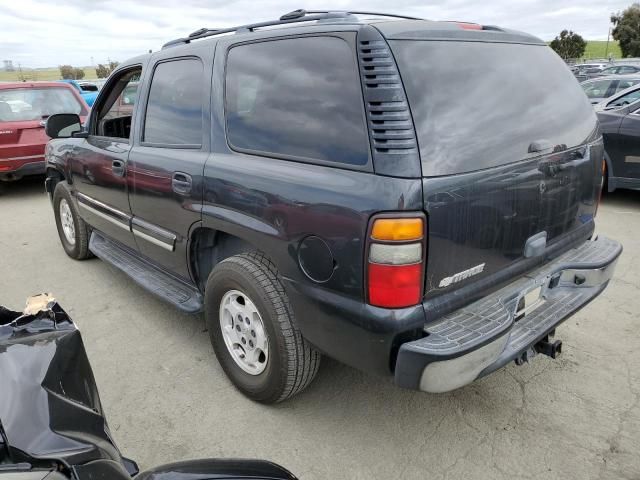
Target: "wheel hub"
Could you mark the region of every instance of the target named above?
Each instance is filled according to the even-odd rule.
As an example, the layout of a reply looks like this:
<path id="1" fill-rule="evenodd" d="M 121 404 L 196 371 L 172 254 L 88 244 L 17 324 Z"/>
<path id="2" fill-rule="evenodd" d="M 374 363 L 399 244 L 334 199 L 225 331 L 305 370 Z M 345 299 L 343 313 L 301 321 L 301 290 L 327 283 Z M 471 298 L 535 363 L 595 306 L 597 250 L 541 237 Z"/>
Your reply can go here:
<path id="1" fill-rule="evenodd" d="M 252 375 L 258 375 L 265 370 L 268 360 L 268 339 L 261 316 L 255 305 L 248 296 L 237 290 L 231 290 L 224 295 L 221 301 L 219 312 L 221 330 L 226 347 L 237 365 L 244 371 Z"/>
<path id="2" fill-rule="evenodd" d="M 71 209 L 66 199 L 63 198 L 60 202 L 59 207 L 60 220 L 63 233 L 67 242 L 71 245 L 75 245 L 76 240 L 75 237 L 75 226 Z"/>

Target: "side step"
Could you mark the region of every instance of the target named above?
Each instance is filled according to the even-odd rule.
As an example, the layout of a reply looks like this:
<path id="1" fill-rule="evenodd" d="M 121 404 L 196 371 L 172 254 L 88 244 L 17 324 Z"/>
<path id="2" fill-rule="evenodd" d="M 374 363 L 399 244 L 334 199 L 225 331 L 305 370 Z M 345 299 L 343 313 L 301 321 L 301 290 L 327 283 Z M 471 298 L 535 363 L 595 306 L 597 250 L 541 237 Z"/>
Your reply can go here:
<path id="1" fill-rule="evenodd" d="M 203 311 L 203 296 L 196 288 L 164 272 L 118 245 L 114 242 L 93 231 L 91 235 L 89 247 L 90 251 L 102 260 L 114 266 L 125 273 L 141 286 L 181 310 L 188 313 L 197 313 Z"/>

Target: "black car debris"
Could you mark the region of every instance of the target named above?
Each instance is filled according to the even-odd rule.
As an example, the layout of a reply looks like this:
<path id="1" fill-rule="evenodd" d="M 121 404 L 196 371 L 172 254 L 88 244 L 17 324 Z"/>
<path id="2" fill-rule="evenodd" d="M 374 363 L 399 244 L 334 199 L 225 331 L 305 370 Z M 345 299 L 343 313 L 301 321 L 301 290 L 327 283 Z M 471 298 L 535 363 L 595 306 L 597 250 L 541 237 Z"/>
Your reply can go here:
<path id="1" fill-rule="evenodd" d="M 208 480 L 214 478 L 254 480 L 296 480 L 291 473 L 270 462 L 253 460 L 208 459 L 179 462 L 161 466 L 139 473 L 137 463 L 122 456 L 109 430 L 92 371 L 80 333 L 66 312 L 48 294 L 29 298 L 25 312 L 17 312 L 0 306 L 0 479 L 15 480 L 130 480 Z"/>
<path id="2" fill-rule="evenodd" d="M 94 255 L 120 269 L 144 287 L 185 312 L 203 312 L 219 363 L 237 388 L 251 398 L 266 404 L 285 400 L 311 384 L 323 354 L 368 372 L 392 376 L 398 386 L 439 393 L 459 388 L 513 361 L 521 364 L 539 352 L 556 358 L 562 343 L 552 338 L 557 326 L 601 293 L 609 283 L 622 248 L 615 240 L 594 237 L 595 220 L 602 184 L 603 144 L 593 108 L 564 62 L 540 38 L 495 26 L 426 20 L 360 12 L 307 12 L 299 9 L 275 21 L 223 29 L 202 29 L 167 44 L 159 51 L 123 62 L 102 88 L 85 128 L 76 115 L 54 115 L 48 119 L 47 184 L 62 246 L 70 257 L 82 260 Z M 118 100 L 135 85 L 135 104 Z"/>

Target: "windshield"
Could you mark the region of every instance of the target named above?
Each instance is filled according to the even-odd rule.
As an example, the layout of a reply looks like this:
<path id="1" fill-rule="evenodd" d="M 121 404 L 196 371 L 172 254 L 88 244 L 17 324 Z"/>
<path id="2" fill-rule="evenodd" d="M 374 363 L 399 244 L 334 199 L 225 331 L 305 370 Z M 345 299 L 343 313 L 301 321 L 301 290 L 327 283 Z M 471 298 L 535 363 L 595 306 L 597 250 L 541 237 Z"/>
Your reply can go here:
<path id="1" fill-rule="evenodd" d="M 424 176 L 444 175 L 482 169 L 525 159 L 533 155 L 528 153 L 531 143 L 541 141 L 556 145 L 576 146 L 581 144 L 597 129 L 597 118 L 590 103 L 565 63 L 547 46 L 486 42 L 394 40 L 390 43 L 396 57 L 415 123 Z"/>
<path id="2" fill-rule="evenodd" d="M 84 107 L 68 88 L 55 88 L 23 88 L 0 90 L 0 121 L 22 121 L 39 120 L 58 113 L 72 113 L 82 115 L 87 113 Z"/>

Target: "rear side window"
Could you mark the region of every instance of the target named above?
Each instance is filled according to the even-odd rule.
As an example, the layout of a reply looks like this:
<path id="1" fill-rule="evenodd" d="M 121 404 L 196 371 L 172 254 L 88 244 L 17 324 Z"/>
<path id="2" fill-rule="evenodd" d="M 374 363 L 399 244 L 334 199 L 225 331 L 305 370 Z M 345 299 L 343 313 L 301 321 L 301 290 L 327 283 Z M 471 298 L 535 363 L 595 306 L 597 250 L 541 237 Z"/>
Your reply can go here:
<path id="1" fill-rule="evenodd" d="M 361 88 L 355 57 L 349 46 L 344 40 L 334 37 L 307 37 L 250 44 L 235 47 L 230 50 L 227 59 L 225 88 L 227 133 L 229 144 L 237 150 L 286 158 L 298 158 L 356 165 L 367 164 L 369 156 L 369 144 L 365 128 Z"/>
<path id="2" fill-rule="evenodd" d="M 533 142 L 546 141 L 553 146 L 572 147 L 580 145 L 593 135 L 597 127 L 597 119 L 593 108 L 564 62 L 548 46 L 488 42 L 392 40 L 390 44 L 396 57 L 415 122 L 424 176 L 453 174 L 483 169 L 523 160 L 539 154 L 528 152 Z"/>
<path id="3" fill-rule="evenodd" d="M 144 124 L 143 141 L 147 143 L 169 145 L 184 145 L 199 146 L 202 142 L 202 102 L 204 97 L 203 93 L 203 65 L 199 59 L 182 59 L 160 63 L 155 69 L 151 84 Z M 134 97 L 131 102 L 135 101 Z"/>

